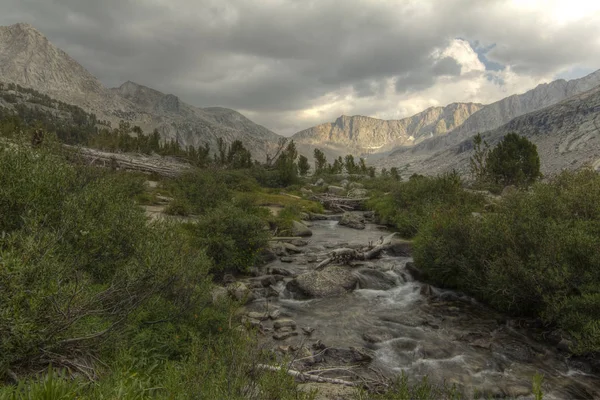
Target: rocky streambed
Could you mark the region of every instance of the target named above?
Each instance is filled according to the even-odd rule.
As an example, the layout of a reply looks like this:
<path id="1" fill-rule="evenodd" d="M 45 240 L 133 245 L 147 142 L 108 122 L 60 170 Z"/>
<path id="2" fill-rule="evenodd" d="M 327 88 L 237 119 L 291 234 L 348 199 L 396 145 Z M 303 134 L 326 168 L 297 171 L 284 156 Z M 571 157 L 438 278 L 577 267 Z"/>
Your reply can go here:
<path id="1" fill-rule="evenodd" d="M 245 323 L 258 327 L 261 346 L 273 352 L 274 359 L 287 360 L 290 369 L 318 376 L 350 382 L 375 382 L 406 373 L 410 380 L 420 380 L 426 375 L 431 383 L 455 385 L 467 398 L 532 398 L 532 377 L 537 373 L 543 374 L 544 399 L 600 399 L 600 372 L 593 360 L 571 358 L 561 349 L 564 345 L 560 337 L 545 332 L 534 324 L 509 318 L 492 310 L 461 294 L 432 287 L 419 281 L 418 271 L 413 268 L 409 246 L 398 240 L 377 258 L 349 263 L 333 262 L 319 270 L 315 267 L 328 257 L 333 249 L 346 248 L 359 250 L 366 245 L 378 243 L 390 233 L 367 221 L 362 230 L 338 224 L 339 216 L 326 220 L 311 221 L 312 237 L 276 246 L 277 258 L 243 282 L 253 293 L 253 299 L 244 310 Z M 345 398 L 343 384 L 326 398 Z"/>

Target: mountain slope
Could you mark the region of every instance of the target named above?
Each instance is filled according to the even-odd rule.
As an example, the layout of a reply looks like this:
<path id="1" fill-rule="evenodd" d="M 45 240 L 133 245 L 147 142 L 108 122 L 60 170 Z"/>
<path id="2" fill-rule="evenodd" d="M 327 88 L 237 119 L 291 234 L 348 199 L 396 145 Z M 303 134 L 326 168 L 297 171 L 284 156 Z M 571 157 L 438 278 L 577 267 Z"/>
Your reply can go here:
<path id="1" fill-rule="evenodd" d="M 563 169 L 572 169 L 588 165 L 600 170 L 600 85 L 557 104 L 518 117 L 498 128 L 482 133 L 484 139 L 493 147 L 509 132 L 515 132 L 526 137 L 537 145 L 541 161 L 542 172 L 547 175 L 556 173 Z M 415 157 L 415 154 L 405 153 L 401 163 L 397 156 L 391 156 L 382 160 L 382 166 L 406 167 L 406 173 L 436 174 L 454 169 L 463 173 L 468 173 L 469 160 L 472 154 L 472 138 L 468 138 L 447 149 L 426 157 Z"/>
<path id="2" fill-rule="evenodd" d="M 129 82 L 116 89 L 106 89 L 100 81 L 63 51 L 57 48 L 43 35 L 29 24 L 16 24 L 8 27 L 0 27 L 0 81 L 6 83 L 14 83 L 30 88 L 66 103 L 78 106 L 88 112 L 96 114 L 99 120 L 110 121 L 115 127 L 121 119 L 139 126 L 147 133 L 157 129 L 165 140 L 175 139 L 183 146 L 191 145 L 196 146 L 209 143 L 214 150 L 218 138 L 223 138 L 227 144 L 239 138 L 250 149 L 256 158 L 263 158 L 268 149 L 276 143 L 280 136 L 251 121 L 235 111 L 223 108 L 213 108 L 201 109 L 188 105 L 172 94 L 165 94 L 144 86 Z"/>
<path id="3" fill-rule="evenodd" d="M 347 153 L 360 154 L 385 151 L 401 145 L 412 145 L 430 137 L 442 135 L 460 125 L 471 115 L 484 106 L 480 104 L 470 103 L 454 103 L 444 107 L 432 107 L 411 117 L 398 120 L 384 120 L 362 116 L 341 116 L 333 123 L 322 124 L 297 133 L 292 138 L 301 145 L 310 145 L 314 147 L 324 147 Z"/>
<path id="4" fill-rule="evenodd" d="M 600 84 L 600 70 L 581 78 L 569 81 L 557 80 L 546 84 L 542 84 L 531 90 L 519 95 L 513 95 L 486 106 L 472 115 L 462 124 L 443 137 L 432 138 L 409 149 L 399 149 L 396 156 L 410 152 L 414 153 L 440 151 L 478 133 L 498 128 L 519 116 L 542 109 L 551 105 L 556 104 L 575 95 L 585 92 L 592 89 Z"/>

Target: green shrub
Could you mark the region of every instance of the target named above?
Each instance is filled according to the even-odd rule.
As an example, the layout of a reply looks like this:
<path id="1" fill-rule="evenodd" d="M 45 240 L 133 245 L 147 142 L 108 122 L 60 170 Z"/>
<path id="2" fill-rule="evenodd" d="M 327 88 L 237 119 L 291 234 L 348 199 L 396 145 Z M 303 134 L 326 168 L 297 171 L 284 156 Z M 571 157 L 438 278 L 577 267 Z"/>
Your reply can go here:
<path id="1" fill-rule="evenodd" d="M 167 186 L 176 199 L 185 202 L 189 205 L 189 212 L 196 214 L 200 214 L 222 203 L 230 200 L 232 195 L 225 182 L 214 171 L 208 170 L 196 170 L 193 172 L 185 173 L 174 180 Z"/>
<path id="2" fill-rule="evenodd" d="M 405 237 L 413 237 L 418 231 L 423 222 L 427 221 L 437 209 L 441 208 L 445 210 L 456 209 L 462 214 L 467 214 L 481 207 L 484 199 L 478 195 L 463 190 L 461 178 L 455 172 L 435 177 L 416 177 L 404 182 L 383 178 L 391 192 L 384 195 L 380 194 L 374 195 L 367 203 L 367 207 L 375 211 L 382 222 L 395 226 L 401 235 Z M 378 182 L 372 182 L 370 186 L 378 186 Z"/>
<path id="3" fill-rule="evenodd" d="M 567 331 L 577 340 L 576 352 L 600 351 L 600 256 L 597 251 L 600 246 L 600 176 L 593 171 L 584 170 L 577 172 L 565 172 L 549 183 L 535 185 L 530 192 L 518 192 L 505 198 L 494 213 L 484 214 L 479 218 L 452 212 L 444 212 L 426 222 L 415 239 L 415 262 L 435 283 L 465 291 L 503 311 L 525 316 L 538 317 Z"/>
<path id="4" fill-rule="evenodd" d="M 260 250 L 265 247 L 269 236 L 268 230 L 265 226 L 265 221 L 258 215 L 259 211 L 247 203 L 245 210 L 230 203 L 225 203 L 211 210 L 211 212 L 201 217 L 197 223 L 189 226 L 195 244 L 206 249 L 206 254 L 214 260 L 216 271 L 223 272 L 244 272 L 257 263 Z"/>

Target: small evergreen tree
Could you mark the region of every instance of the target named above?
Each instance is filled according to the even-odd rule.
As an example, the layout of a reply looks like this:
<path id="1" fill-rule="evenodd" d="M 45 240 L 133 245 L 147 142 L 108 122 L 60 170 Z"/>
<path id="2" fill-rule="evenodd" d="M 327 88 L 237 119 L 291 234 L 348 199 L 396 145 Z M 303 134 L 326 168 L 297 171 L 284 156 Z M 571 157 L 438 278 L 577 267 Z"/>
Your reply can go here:
<path id="1" fill-rule="evenodd" d="M 316 148 L 314 149 L 315 169 L 315 174 L 320 174 L 324 172 L 327 168 L 327 160 L 325 154 L 320 150 Z"/>
<path id="2" fill-rule="evenodd" d="M 308 173 L 310 169 L 310 164 L 309 166 L 308 159 L 304 155 L 300 155 L 298 161 L 298 166 L 299 174 L 302 176 L 306 176 Z"/>

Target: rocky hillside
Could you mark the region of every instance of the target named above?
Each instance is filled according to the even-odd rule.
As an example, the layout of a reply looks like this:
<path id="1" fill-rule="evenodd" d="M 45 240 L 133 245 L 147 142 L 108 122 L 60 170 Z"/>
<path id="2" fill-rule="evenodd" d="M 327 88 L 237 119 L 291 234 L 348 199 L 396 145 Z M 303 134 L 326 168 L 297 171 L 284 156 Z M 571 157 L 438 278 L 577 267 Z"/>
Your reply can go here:
<path id="1" fill-rule="evenodd" d="M 389 150 L 397 146 L 409 146 L 429 138 L 442 135 L 462 124 L 471 115 L 481 109 L 484 105 L 472 103 L 454 103 L 444 107 L 432 107 L 411 117 L 398 120 L 384 120 L 362 116 L 341 116 L 333 123 L 322 124 L 297 133 L 292 138 L 301 145 L 325 148 L 343 153 L 364 154 L 375 153 Z"/>
<path id="2" fill-rule="evenodd" d="M 88 112 L 93 113 L 101 120 L 110 121 L 115 127 L 121 119 L 139 126 L 148 133 L 157 128 L 165 140 L 175 139 L 183 146 L 209 143 L 215 149 L 217 139 L 221 137 L 228 143 L 237 139 L 242 140 L 257 158 L 263 158 L 267 150 L 277 142 L 279 136 L 265 128 L 254 123 L 235 111 L 222 108 L 212 108 L 200 109 L 184 103 L 176 96 L 160 92 L 128 81 L 117 89 L 106 89 L 100 81 L 63 51 L 57 48 L 42 34 L 30 25 L 24 24 L 17 24 L 6 27 L 0 27 L 0 80 L 5 83 L 15 83 L 47 95 L 54 99 L 78 106 Z"/>
<path id="3" fill-rule="evenodd" d="M 510 132 L 515 132 L 527 137 L 537 145 L 541 161 L 542 172 L 547 175 L 556 173 L 563 169 L 573 169 L 587 165 L 600 170 L 600 85 L 593 89 L 571 97 L 559 103 L 516 118 L 496 129 L 483 133 L 484 138 L 492 146 L 499 142 L 504 135 Z M 409 174 L 415 172 L 425 174 L 435 174 L 455 169 L 463 173 L 468 173 L 468 161 L 472 154 L 472 139 L 468 138 L 447 149 L 431 155 L 408 152 L 403 153 L 401 160 L 397 154 L 381 160 L 381 166 L 389 167 L 394 166 L 399 167 Z"/>
<path id="4" fill-rule="evenodd" d="M 551 106 L 571 97 L 592 89 L 600 84 L 600 70 L 599 70 L 582 78 L 568 81 L 562 79 L 539 85 L 535 88 L 523 94 L 510 96 L 484 107 L 472 115 L 461 125 L 443 137 L 432 138 L 417 145 L 410 149 L 400 149 L 396 155 L 400 156 L 408 151 L 429 153 L 443 150 L 478 133 L 495 129 L 507 123 L 516 117 Z"/>

